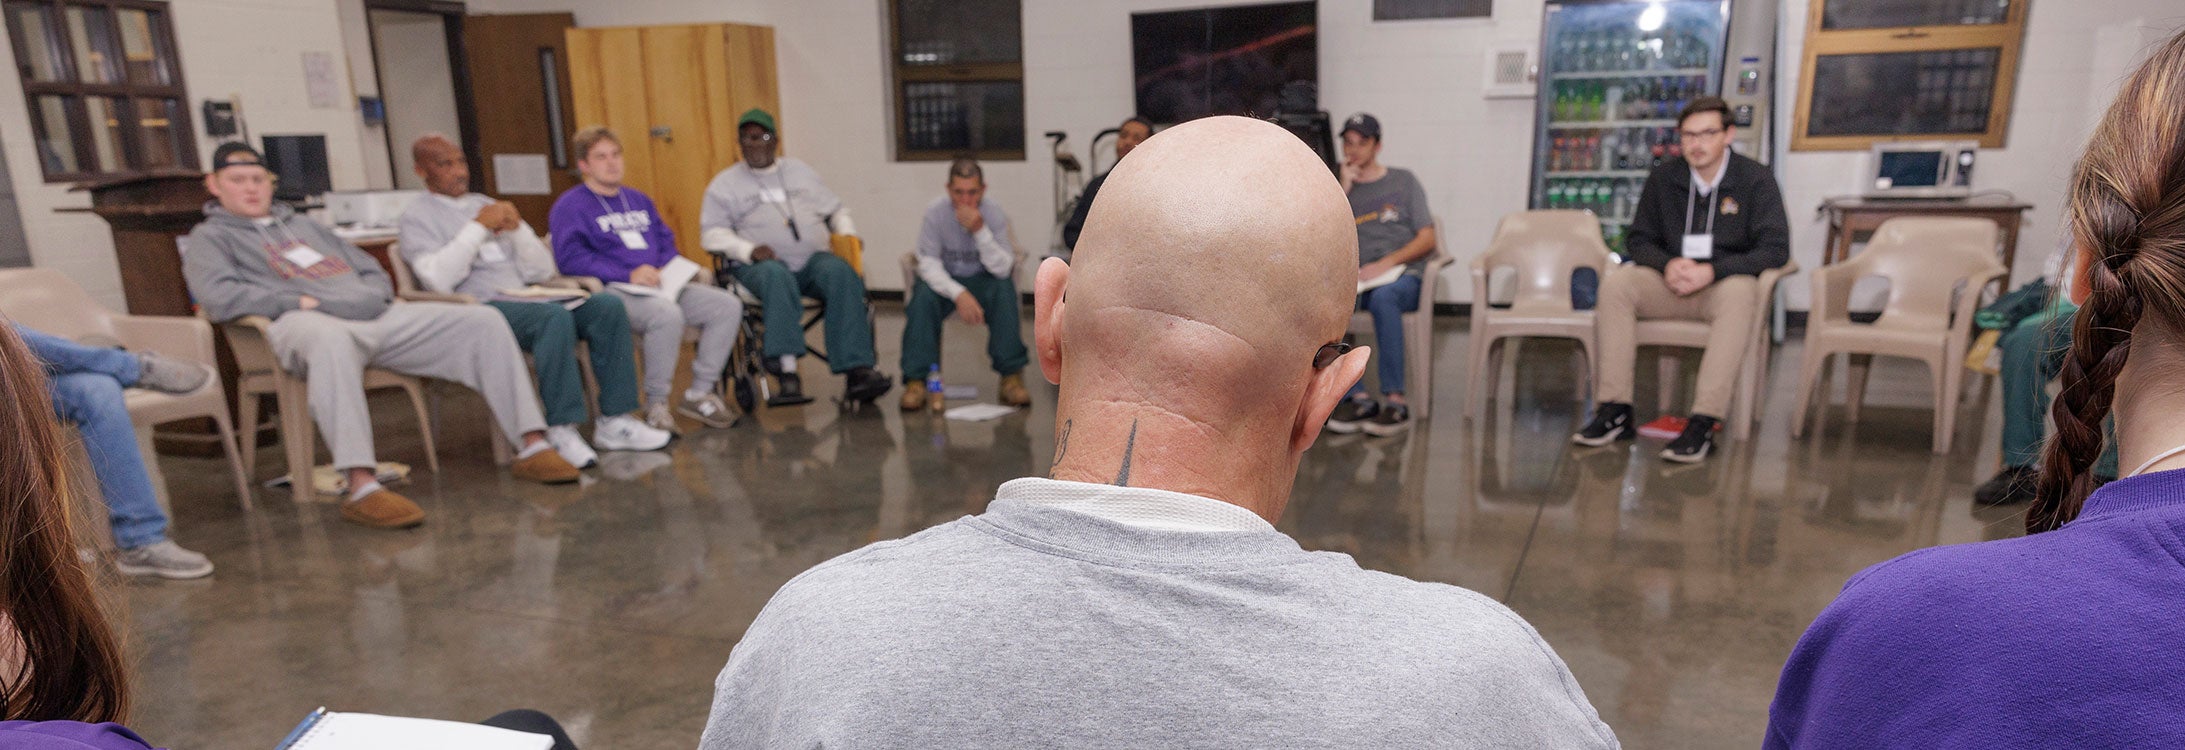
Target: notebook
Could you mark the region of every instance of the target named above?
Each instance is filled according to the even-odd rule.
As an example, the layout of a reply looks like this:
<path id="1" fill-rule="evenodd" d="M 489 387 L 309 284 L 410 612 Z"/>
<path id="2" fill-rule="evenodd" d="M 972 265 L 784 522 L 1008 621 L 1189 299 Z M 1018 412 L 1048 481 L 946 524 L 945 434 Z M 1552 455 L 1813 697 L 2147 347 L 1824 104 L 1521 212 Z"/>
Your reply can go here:
<path id="1" fill-rule="evenodd" d="M 274 750 L 380 750 L 386 748 L 401 748 L 405 750 L 549 750 L 553 744 L 553 737 L 475 724 L 438 720 L 328 711 L 322 707 L 306 718 Z"/>
<path id="2" fill-rule="evenodd" d="M 692 281 L 701 269 L 697 264 L 681 256 L 677 256 L 660 268 L 660 285 L 656 287 L 624 282 L 609 283 L 610 287 L 635 295 L 661 297 L 672 301 L 678 298 L 681 290 Z"/>
<path id="3" fill-rule="evenodd" d="M 1371 279 L 1359 281 L 1357 287 L 1357 292 L 1362 293 L 1366 291 L 1393 283 L 1399 279 L 1406 270 L 1406 266 L 1397 266 Z"/>

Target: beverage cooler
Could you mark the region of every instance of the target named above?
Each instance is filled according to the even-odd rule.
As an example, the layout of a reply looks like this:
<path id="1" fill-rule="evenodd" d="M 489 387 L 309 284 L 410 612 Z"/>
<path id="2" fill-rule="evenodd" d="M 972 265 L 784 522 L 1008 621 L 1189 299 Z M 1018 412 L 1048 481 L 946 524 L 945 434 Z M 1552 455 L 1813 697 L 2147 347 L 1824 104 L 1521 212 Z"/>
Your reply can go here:
<path id="1" fill-rule="evenodd" d="M 1732 149 L 1767 162 L 1770 74 L 1774 54 L 1773 5 L 1767 0 L 1687 0 L 1586 2 L 1575 0 L 1547 5 L 1543 27 L 1530 207 L 1591 210 L 1600 218 L 1604 241 L 1618 253 L 1649 170 L 1680 154 L 1675 117 L 1688 102 L 1703 95 L 1721 95 L 1732 104 L 1740 134 Z M 1737 83 L 1725 92 L 1722 81 L 1727 67 Z"/>

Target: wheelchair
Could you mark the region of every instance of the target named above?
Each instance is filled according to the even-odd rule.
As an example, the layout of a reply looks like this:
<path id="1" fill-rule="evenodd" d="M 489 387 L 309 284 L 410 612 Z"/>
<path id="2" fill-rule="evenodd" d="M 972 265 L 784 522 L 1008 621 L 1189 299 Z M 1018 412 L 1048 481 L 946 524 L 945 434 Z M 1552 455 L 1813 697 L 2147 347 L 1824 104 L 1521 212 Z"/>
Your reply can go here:
<path id="1" fill-rule="evenodd" d="M 802 401 L 775 403 L 764 357 L 765 324 L 762 303 L 755 293 L 740 283 L 733 271 L 736 264 L 723 253 L 709 253 L 713 260 L 713 272 L 717 285 L 736 294 L 744 303 L 739 335 L 722 381 L 742 414 L 755 414 L 758 406 L 800 406 L 812 400 L 808 397 Z M 844 259 L 863 278 L 862 241 L 854 235 L 835 235 L 832 251 Z M 801 332 L 806 334 L 823 323 L 825 316 L 824 300 L 805 297 L 800 299 L 802 305 Z M 825 349 L 806 341 L 807 354 L 823 362 L 831 361 Z M 868 289 L 865 325 L 876 334 L 876 318 Z M 837 405 L 846 410 L 857 406 L 836 396 Z"/>

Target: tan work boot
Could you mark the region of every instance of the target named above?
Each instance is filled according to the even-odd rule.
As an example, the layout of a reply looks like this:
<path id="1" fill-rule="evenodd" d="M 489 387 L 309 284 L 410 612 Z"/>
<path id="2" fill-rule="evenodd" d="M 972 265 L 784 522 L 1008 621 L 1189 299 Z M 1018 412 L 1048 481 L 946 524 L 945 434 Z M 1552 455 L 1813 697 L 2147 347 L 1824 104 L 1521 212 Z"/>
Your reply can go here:
<path id="1" fill-rule="evenodd" d="M 340 512 L 343 519 L 353 523 L 373 528 L 396 529 L 413 527 L 422 524 L 426 514 L 417 504 L 405 497 L 383 487 L 369 493 L 362 498 L 342 504 Z"/>
<path id="2" fill-rule="evenodd" d="M 542 450 L 527 458 L 516 461 L 510 468 L 511 474 L 517 478 L 547 484 L 564 484 L 577 482 L 581 475 L 579 470 L 553 450 Z"/>
<path id="3" fill-rule="evenodd" d="M 1032 401 L 1021 372 L 1013 373 L 1001 377 L 998 392 L 1000 403 L 1010 406 L 1028 406 Z"/>
<path id="4" fill-rule="evenodd" d="M 925 409 L 929 394 L 922 384 L 906 384 L 899 402 L 901 411 L 908 412 L 913 412 Z"/>

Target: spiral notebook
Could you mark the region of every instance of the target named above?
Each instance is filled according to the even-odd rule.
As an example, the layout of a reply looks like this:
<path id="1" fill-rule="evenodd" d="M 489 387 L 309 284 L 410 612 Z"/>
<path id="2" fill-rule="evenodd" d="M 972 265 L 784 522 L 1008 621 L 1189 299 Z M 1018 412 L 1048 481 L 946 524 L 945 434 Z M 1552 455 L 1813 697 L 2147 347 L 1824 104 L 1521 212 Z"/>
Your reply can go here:
<path id="1" fill-rule="evenodd" d="M 274 750 L 378 750 L 386 748 L 401 748 L 405 750 L 550 750 L 554 741 L 549 736 L 461 722 L 328 711 L 322 707 L 306 718 Z"/>

